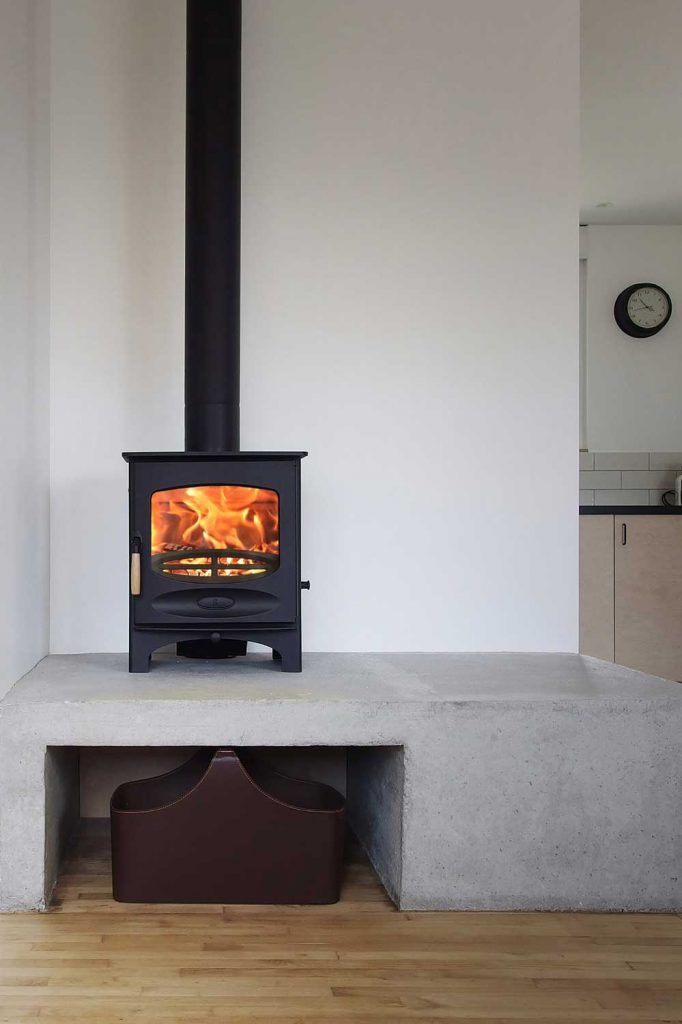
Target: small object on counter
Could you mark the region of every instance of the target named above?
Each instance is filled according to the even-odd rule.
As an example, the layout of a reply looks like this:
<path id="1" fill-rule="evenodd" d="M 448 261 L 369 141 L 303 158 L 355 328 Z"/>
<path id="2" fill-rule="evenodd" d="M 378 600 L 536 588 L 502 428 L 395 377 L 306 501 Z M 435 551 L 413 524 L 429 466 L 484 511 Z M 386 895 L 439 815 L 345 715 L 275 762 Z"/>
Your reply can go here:
<path id="1" fill-rule="evenodd" d="M 678 473 L 675 479 L 675 505 L 682 505 L 682 473 Z"/>

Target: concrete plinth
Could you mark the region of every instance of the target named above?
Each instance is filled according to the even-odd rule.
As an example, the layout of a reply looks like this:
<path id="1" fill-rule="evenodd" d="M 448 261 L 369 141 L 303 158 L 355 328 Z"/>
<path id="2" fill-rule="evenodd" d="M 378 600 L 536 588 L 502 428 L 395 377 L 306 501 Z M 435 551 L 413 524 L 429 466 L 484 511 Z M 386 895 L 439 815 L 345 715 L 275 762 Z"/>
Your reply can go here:
<path id="1" fill-rule="evenodd" d="M 124 655 L 50 656 L 12 689 L 0 706 L 0 909 L 23 910 L 45 907 L 57 872 L 60 842 L 78 808 L 74 752 L 85 746 L 339 746 L 349 748 L 348 798 L 350 819 L 392 898 L 404 909 L 535 909 L 666 910 L 682 908 L 682 686 L 578 655 L 308 654 L 301 676 L 282 675 L 266 657 L 219 664 L 169 658 L 154 665 L 151 674 L 129 676 Z"/>

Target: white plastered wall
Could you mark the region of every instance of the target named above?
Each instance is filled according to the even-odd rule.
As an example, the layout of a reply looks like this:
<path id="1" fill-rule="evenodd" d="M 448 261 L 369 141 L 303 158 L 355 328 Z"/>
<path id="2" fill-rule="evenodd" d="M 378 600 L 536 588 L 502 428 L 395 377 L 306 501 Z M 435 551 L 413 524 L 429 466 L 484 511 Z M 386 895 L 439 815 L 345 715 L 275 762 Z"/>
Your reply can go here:
<path id="1" fill-rule="evenodd" d="M 48 80 L 49 54 L 47 5 L 39 0 L 0 0 L 0 333 L 0 475 L 2 494 L 2 570 L 0 574 L 0 696 L 47 651 L 49 623 L 49 439 L 48 430 L 49 372 L 49 125 Z"/>
<path id="2" fill-rule="evenodd" d="M 682 449 L 682 403 L 679 395 L 682 378 L 682 315 L 679 308 L 682 297 L 682 225 L 590 225 L 587 230 L 586 336 L 586 445 L 594 451 L 653 452 L 678 451 Z M 620 330 L 614 319 L 613 310 L 615 299 L 625 287 L 639 282 L 651 282 L 661 285 L 673 298 L 673 315 L 662 332 L 647 340 L 633 339 Z"/>
<path id="3" fill-rule="evenodd" d="M 567 0 L 245 0 L 244 11 L 242 446 L 310 450 L 304 465 L 303 571 L 313 588 L 304 598 L 304 646 L 320 650 L 575 650 L 577 630 L 577 537 L 578 347 L 577 343 L 578 3 Z M 122 650 L 126 647 L 127 503 L 122 450 L 182 447 L 184 16 L 182 0 L 52 0 L 52 649 L 57 652 Z"/>

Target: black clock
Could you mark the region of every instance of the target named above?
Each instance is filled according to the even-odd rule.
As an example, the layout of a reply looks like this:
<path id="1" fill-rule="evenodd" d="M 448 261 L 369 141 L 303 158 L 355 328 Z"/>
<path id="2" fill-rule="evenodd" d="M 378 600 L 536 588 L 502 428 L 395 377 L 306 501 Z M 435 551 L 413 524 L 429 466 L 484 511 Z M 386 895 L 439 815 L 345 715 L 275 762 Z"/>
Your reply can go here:
<path id="1" fill-rule="evenodd" d="M 663 329 L 670 319 L 672 311 L 672 303 L 669 295 L 661 286 L 651 283 L 638 283 L 628 287 L 619 294 L 614 305 L 614 315 L 616 322 L 622 331 L 634 338 L 645 339 L 653 336 Z"/>

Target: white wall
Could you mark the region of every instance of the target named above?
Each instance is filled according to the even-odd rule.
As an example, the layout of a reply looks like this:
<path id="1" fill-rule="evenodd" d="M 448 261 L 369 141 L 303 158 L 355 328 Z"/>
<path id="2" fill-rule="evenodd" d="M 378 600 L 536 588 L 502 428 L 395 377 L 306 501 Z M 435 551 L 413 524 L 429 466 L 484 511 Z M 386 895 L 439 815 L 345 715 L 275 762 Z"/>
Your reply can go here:
<path id="1" fill-rule="evenodd" d="M 679 451 L 682 447 L 682 403 L 679 396 L 682 383 L 682 320 L 679 309 L 682 298 L 682 226 L 614 226 L 590 225 L 587 229 L 586 409 L 586 437 L 589 448 L 598 451 Z M 663 286 L 672 297 L 673 313 L 667 326 L 657 335 L 646 341 L 630 338 L 619 329 L 612 315 L 615 298 L 624 288 L 640 281 L 652 281 Z"/>
<path id="2" fill-rule="evenodd" d="M 303 570 L 313 589 L 303 596 L 305 647 L 326 650 L 575 650 L 577 626 L 577 519 L 575 511 L 578 426 L 577 309 L 578 9 L 570 0 L 246 0 L 244 10 L 243 444 L 245 448 L 305 448 Z M 126 493 L 121 450 L 182 445 L 182 294 L 183 16 L 181 0 L 53 0 L 53 453 L 53 651 L 123 650 L 126 644 Z"/>
<path id="3" fill-rule="evenodd" d="M 182 447 L 183 392 L 182 387 L 184 252 L 184 0 L 52 0 L 52 396 L 51 419 L 52 453 L 52 651 L 124 650 L 127 645 L 127 468 L 121 457 L 122 450 Z"/>
<path id="4" fill-rule="evenodd" d="M 679 53 L 682 36 L 682 3 L 678 0 L 581 0 L 581 222 L 593 224 L 682 224 L 682 197 L 678 172 L 682 161 L 682 64 Z M 599 206 L 608 201 L 612 206 Z"/>
<path id="5" fill-rule="evenodd" d="M 47 404 L 49 399 L 48 370 L 49 224 L 47 214 L 49 159 L 49 111 L 47 101 L 47 63 L 49 59 L 46 6 L 39 0 L 0 0 L 0 225 L 0 477 L 2 481 L 2 571 L 0 575 L 0 696 L 48 651 L 49 481 Z"/>

